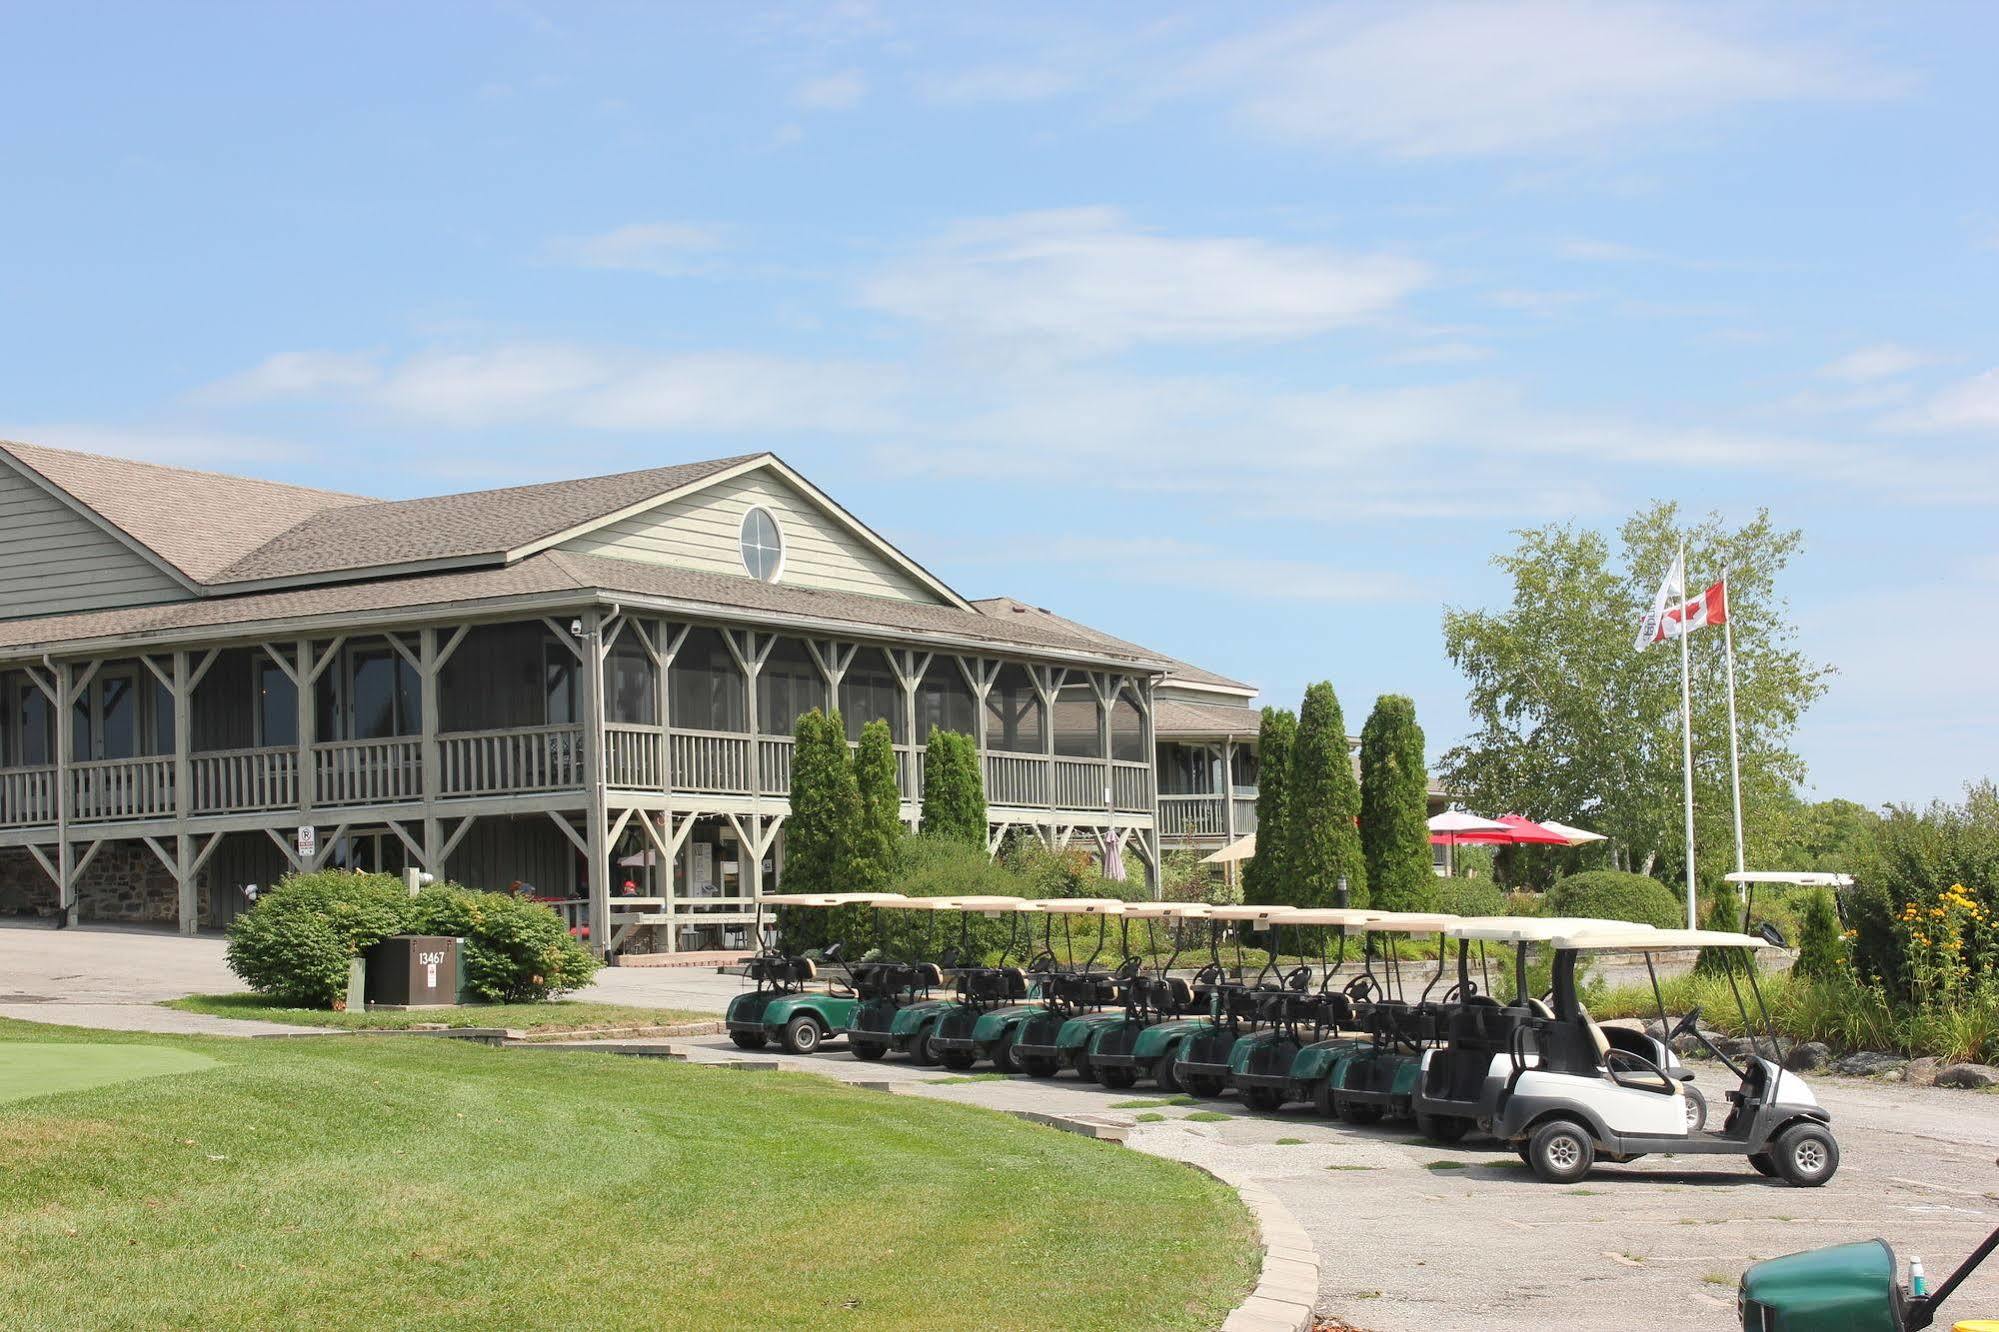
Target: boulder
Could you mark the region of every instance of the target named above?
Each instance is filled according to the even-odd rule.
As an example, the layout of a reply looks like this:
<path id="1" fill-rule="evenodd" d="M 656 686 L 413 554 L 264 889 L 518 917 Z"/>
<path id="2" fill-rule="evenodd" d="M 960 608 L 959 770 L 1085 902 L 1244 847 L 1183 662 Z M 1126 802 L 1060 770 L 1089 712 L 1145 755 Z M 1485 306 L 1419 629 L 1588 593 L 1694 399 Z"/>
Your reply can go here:
<path id="1" fill-rule="evenodd" d="M 1846 1076 L 1867 1077 L 1878 1077 L 1893 1073 L 1899 1078 L 1901 1071 L 1908 1062 L 1904 1057 L 1885 1052 L 1861 1051 L 1846 1055 L 1834 1061 L 1831 1066 L 1833 1072 Z"/>
<path id="2" fill-rule="evenodd" d="M 1935 1085 L 1942 1087 L 1978 1090 L 1999 1086 L 1999 1068 L 1977 1063 L 1960 1063 L 1944 1068 L 1936 1074 Z"/>
<path id="3" fill-rule="evenodd" d="M 1903 1080 L 1912 1085 L 1927 1086 L 1934 1084 L 1938 1073 L 1942 1065 L 1942 1061 L 1931 1056 L 1910 1061 L 1902 1070 Z"/>
<path id="4" fill-rule="evenodd" d="M 1786 1068 L 1796 1072 L 1814 1072 L 1825 1068 L 1831 1063 L 1831 1049 L 1822 1042 L 1806 1042 L 1793 1047 L 1787 1054 L 1783 1062 Z"/>

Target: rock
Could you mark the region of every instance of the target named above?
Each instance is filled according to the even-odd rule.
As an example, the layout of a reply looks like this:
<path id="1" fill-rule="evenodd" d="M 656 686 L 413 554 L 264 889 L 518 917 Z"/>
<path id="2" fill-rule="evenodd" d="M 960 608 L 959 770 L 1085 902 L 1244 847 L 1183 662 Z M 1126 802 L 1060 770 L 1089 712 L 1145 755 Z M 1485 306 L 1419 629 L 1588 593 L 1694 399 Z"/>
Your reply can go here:
<path id="1" fill-rule="evenodd" d="M 1942 1069 L 1935 1077 L 1935 1085 L 1942 1087 L 1978 1090 L 1999 1086 L 1999 1068 L 1977 1063 L 1960 1063 Z"/>
<path id="2" fill-rule="evenodd" d="M 1719 1041 L 1718 1045 L 1724 1053 L 1737 1060 L 1752 1057 L 1775 1058 L 1781 1062 L 1798 1043 L 1786 1037 L 1777 1038 L 1774 1054 L 1768 1041 L 1743 1037 L 1738 1037 Z"/>
<path id="3" fill-rule="evenodd" d="M 1936 1058 L 1927 1057 L 1910 1061 L 1902 1070 L 1903 1080 L 1912 1085 L 1926 1086 L 1934 1085 L 1938 1072 L 1942 1065 L 1942 1061 Z"/>
<path id="4" fill-rule="evenodd" d="M 1784 1066 L 1794 1072 L 1813 1072 L 1827 1067 L 1831 1060 L 1831 1049 L 1821 1042 L 1805 1042 L 1792 1048 L 1785 1057 Z"/>
<path id="5" fill-rule="evenodd" d="M 1843 1056 L 1832 1063 L 1832 1071 L 1840 1075 L 1862 1077 L 1879 1077 L 1893 1073 L 1899 1079 L 1901 1071 L 1908 1061 L 1900 1056 L 1884 1052 L 1860 1051 Z"/>

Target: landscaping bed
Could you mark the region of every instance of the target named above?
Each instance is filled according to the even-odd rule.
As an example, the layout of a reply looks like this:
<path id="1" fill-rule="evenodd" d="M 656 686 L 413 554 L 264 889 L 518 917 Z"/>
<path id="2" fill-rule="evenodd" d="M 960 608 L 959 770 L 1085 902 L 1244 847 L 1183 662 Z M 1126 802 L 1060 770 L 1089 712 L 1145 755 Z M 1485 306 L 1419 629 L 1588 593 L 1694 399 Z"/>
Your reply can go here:
<path id="1" fill-rule="evenodd" d="M 871 1094 L 805 1077 L 568 1053 L 518 1054 L 449 1042 L 259 1041 L 131 1036 L 0 1021 L 0 1044 L 108 1043 L 196 1052 L 216 1061 L 206 1068 L 11 1101 L 0 1117 L 0 1327 L 271 1328 L 377 1324 L 477 1327 L 1132 1326 L 1131 1291 L 1142 1290 L 1145 1327 L 1213 1328 L 1254 1284 L 1258 1254 L 1248 1215 L 1229 1188 L 1175 1164 L 967 1107 Z M 1119 1205 L 1076 1214 L 1067 1181 L 1084 1177 Z"/>

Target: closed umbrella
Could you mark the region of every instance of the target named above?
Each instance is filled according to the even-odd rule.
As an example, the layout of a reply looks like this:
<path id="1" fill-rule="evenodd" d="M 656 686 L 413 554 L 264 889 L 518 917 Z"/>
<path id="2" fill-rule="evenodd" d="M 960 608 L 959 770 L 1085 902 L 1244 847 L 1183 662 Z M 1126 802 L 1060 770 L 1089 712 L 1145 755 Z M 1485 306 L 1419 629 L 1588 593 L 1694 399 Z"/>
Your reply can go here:
<path id="1" fill-rule="evenodd" d="M 1103 856 L 1102 878 L 1112 882 L 1124 882 L 1127 877 L 1121 851 L 1132 830 L 1120 831 L 1114 828 L 1108 828 L 1098 834 Z"/>

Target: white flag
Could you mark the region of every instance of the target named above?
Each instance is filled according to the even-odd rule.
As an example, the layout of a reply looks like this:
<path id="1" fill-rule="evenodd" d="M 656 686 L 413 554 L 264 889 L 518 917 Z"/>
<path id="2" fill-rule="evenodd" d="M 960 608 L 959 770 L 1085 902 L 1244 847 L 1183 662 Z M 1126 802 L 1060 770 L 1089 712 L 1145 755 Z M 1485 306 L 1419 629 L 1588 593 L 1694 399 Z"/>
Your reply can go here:
<path id="1" fill-rule="evenodd" d="M 1686 600 L 1685 581 L 1682 557 L 1676 554 L 1673 564 L 1659 587 L 1651 610 L 1642 617 L 1640 630 L 1635 646 L 1636 650 L 1643 650 L 1654 642 L 1663 641 L 1662 626 L 1670 603 L 1676 606 Z"/>

